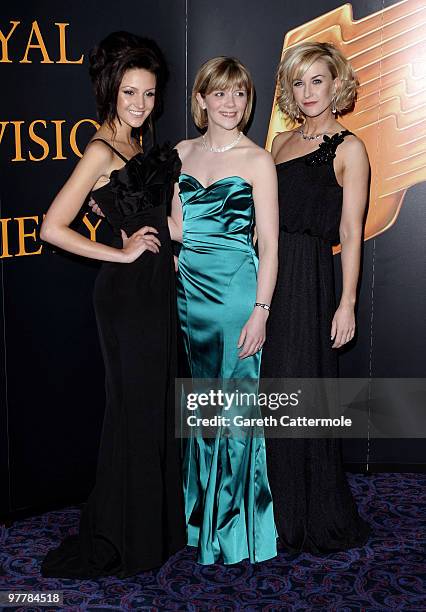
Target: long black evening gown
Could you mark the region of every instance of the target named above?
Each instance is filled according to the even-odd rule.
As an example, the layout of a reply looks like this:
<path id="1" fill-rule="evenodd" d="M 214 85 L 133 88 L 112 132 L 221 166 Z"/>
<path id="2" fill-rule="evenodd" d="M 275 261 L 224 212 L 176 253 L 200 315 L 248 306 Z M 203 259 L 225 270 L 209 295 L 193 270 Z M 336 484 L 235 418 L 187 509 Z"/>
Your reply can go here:
<path id="1" fill-rule="evenodd" d="M 337 353 L 330 340 L 331 324 L 335 309 L 332 245 L 339 242 L 339 227 L 341 216 L 343 192 L 335 177 L 333 161 L 337 147 L 350 132 L 345 131 L 325 138 L 315 152 L 277 164 L 280 214 L 279 259 L 278 278 L 267 327 L 267 340 L 263 350 L 261 376 L 265 378 L 335 378 L 338 374 Z M 266 439 L 268 473 L 273 499 L 276 525 L 281 542 L 288 551 L 320 553 L 343 550 L 365 544 L 370 529 L 359 516 L 343 468 L 340 439 Z"/>
<path id="2" fill-rule="evenodd" d="M 179 446 L 174 434 L 173 390 L 176 364 L 176 308 L 175 277 L 170 237 L 167 224 L 167 209 L 181 166 L 177 152 L 168 146 L 156 146 L 146 154 L 139 154 L 127 160 L 114 150 L 126 163 L 121 169 L 112 172 L 109 183 L 93 192 L 93 197 L 106 216 L 114 231 L 114 246 L 121 247 L 121 228 L 129 236 L 144 225 L 157 228 L 161 246 L 158 255 L 146 250 L 133 264 L 104 263 L 97 278 L 94 294 L 94 302 L 106 372 L 106 405 L 95 487 L 82 511 L 79 535 L 69 537 L 56 549 L 49 552 L 42 564 L 42 574 L 46 577 L 86 578 L 109 575 L 124 577 L 162 565 L 168 557 L 184 546 L 186 542 Z"/>

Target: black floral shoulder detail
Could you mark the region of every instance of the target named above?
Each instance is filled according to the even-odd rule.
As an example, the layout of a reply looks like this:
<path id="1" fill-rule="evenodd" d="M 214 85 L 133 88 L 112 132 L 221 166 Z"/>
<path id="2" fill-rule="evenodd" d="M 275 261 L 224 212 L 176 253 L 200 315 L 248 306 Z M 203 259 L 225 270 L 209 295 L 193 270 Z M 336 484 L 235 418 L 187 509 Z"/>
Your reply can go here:
<path id="1" fill-rule="evenodd" d="M 321 142 L 318 149 L 306 156 L 305 161 L 307 165 L 314 166 L 318 166 L 327 164 L 335 158 L 338 145 L 342 143 L 345 137 L 353 133 L 349 131 L 345 130 L 330 136 L 325 135 L 323 138 L 323 142 Z"/>
<path id="2" fill-rule="evenodd" d="M 132 158 L 121 168 L 111 173 L 109 186 L 114 196 L 117 209 L 125 216 L 139 213 L 149 208 L 165 203 L 173 191 L 173 185 L 178 179 L 181 168 L 181 161 L 176 150 L 168 141 L 163 145 L 155 145 L 146 153 L 139 153 Z"/>

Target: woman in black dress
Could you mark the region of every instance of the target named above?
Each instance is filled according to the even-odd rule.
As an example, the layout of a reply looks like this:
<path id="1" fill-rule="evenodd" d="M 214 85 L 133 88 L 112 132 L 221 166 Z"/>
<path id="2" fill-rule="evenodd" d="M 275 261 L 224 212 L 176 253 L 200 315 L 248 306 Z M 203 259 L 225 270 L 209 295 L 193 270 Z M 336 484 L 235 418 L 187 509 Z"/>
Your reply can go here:
<path id="1" fill-rule="evenodd" d="M 80 578 L 110 575 L 123 577 L 161 565 L 167 558 L 185 545 L 185 534 L 179 450 L 174 434 L 173 387 L 175 372 L 176 304 L 172 250 L 167 223 L 167 209 L 180 168 L 178 154 L 169 147 L 154 146 L 148 152 L 141 149 L 137 136 L 157 106 L 165 69 L 158 48 L 150 41 L 121 31 L 110 35 L 90 54 L 90 72 L 94 85 L 101 125 L 72 174 L 51 205 L 42 227 L 42 239 L 73 253 L 104 261 L 96 282 L 94 302 L 106 372 L 106 406 L 95 488 L 82 512 L 79 535 L 68 538 L 56 549 L 49 552 L 42 565 L 42 576 Z M 69 227 L 90 192 L 115 232 L 112 246 L 93 243 Z"/>
<path id="2" fill-rule="evenodd" d="M 271 149 L 278 173 L 280 214 L 279 273 L 267 328 L 268 332 L 263 354 L 261 375 L 266 378 L 332 378 L 337 376 L 337 350 L 353 338 L 355 330 L 354 310 L 359 272 L 363 222 L 368 192 L 369 163 L 363 143 L 338 123 L 335 116 L 353 105 L 357 83 L 352 68 L 340 52 L 328 43 L 306 42 L 287 50 L 278 70 L 279 109 L 294 121 L 303 121 L 298 128 L 276 135 Z M 368 527 L 359 516 L 343 470 L 340 441 L 333 439 L 267 439 L 268 476 L 273 497 L 276 525 L 282 543 L 287 550 L 320 553 L 343 550 L 364 544 L 368 536 Z M 341 242 L 343 289 L 337 309 L 335 308 L 332 245 Z"/>

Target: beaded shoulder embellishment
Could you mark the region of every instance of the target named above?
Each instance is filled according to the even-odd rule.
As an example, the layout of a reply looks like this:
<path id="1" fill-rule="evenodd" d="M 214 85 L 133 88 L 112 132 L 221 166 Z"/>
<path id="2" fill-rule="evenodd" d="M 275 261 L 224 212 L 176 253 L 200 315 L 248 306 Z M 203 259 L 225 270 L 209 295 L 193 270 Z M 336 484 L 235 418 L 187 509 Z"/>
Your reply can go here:
<path id="1" fill-rule="evenodd" d="M 349 130 L 345 130 L 335 134 L 330 137 L 326 135 L 323 138 L 323 142 L 321 142 L 318 149 L 306 156 L 305 161 L 307 165 L 314 166 L 318 166 L 327 164 L 335 158 L 337 146 L 344 141 L 345 136 L 352 134 Z"/>

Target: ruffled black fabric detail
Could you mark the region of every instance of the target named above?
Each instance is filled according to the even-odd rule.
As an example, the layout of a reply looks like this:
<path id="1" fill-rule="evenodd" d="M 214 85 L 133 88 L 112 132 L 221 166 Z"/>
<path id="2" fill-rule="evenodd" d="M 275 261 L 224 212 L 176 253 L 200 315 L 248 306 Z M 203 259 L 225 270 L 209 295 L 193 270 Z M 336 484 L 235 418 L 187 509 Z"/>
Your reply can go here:
<path id="1" fill-rule="evenodd" d="M 307 155 L 305 159 L 306 164 L 312 166 L 318 166 L 327 164 L 335 158 L 337 146 L 344 141 L 345 136 L 352 134 L 349 130 L 345 130 L 330 137 L 326 135 L 323 137 L 323 141 L 320 143 L 319 148 L 310 154 Z"/>
<path id="2" fill-rule="evenodd" d="M 140 153 L 129 160 L 122 168 L 111 173 L 109 187 L 114 196 L 115 203 L 118 210 L 123 216 L 135 215 L 147 209 L 166 203 L 172 194 L 173 184 L 177 181 L 181 168 L 181 162 L 177 152 L 168 142 L 163 145 L 156 145 L 146 153 Z"/>

